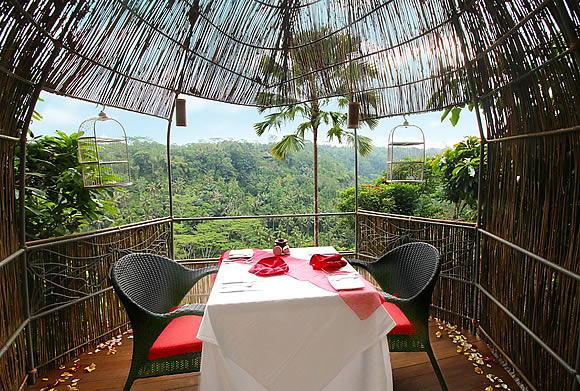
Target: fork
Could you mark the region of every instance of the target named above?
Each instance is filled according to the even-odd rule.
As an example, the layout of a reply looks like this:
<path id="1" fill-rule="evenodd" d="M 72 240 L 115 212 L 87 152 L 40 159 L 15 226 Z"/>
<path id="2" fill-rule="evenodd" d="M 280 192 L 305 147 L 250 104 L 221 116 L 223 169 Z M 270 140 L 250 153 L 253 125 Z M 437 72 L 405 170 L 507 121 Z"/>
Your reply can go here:
<path id="1" fill-rule="evenodd" d="M 245 259 L 247 258 L 232 258 L 234 259 L 228 258 L 224 259 L 222 262 L 229 263 L 233 262 L 240 263 L 250 263 L 253 259 L 253 255 L 252 257 Z"/>
<path id="2" fill-rule="evenodd" d="M 334 281 L 338 281 L 348 279 L 359 279 L 359 276 L 360 275 L 352 273 L 354 274 L 347 275 L 343 275 L 333 279 Z"/>
<path id="3" fill-rule="evenodd" d="M 322 269 L 320 270 L 324 271 L 322 272 L 328 275 L 342 275 L 359 274 L 355 271 L 339 270 L 329 271 Z"/>

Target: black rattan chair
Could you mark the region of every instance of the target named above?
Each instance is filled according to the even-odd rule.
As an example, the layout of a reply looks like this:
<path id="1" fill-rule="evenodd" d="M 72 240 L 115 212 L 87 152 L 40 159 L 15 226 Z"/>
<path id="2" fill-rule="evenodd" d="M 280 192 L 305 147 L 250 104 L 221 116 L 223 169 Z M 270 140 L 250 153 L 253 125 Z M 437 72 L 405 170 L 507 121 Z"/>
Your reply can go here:
<path id="1" fill-rule="evenodd" d="M 131 367 L 124 389 L 129 391 L 135 379 L 199 371 L 201 359 L 201 342 L 197 340 L 197 351 L 183 353 L 183 346 L 173 355 L 175 347 L 165 345 L 164 355 L 169 357 L 152 358 L 150 349 L 171 322 L 173 331 L 176 326 L 172 321 L 181 322 L 181 327 L 192 321 L 199 327 L 200 316 L 204 313 L 204 304 L 192 304 L 175 309 L 193 285 L 203 277 L 218 271 L 218 266 L 198 269 L 189 269 L 168 258 L 154 254 L 134 253 L 122 257 L 113 266 L 111 275 L 113 286 L 128 314 L 133 331 L 133 351 Z M 191 334 L 185 333 L 187 338 L 195 339 L 196 330 L 191 330 Z M 166 330 L 164 336 L 169 335 Z"/>
<path id="2" fill-rule="evenodd" d="M 430 344 L 428 320 L 433 289 L 440 272 L 440 256 L 438 250 L 430 244 L 419 242 L 415 242 L 400 246 L 390 251 L 375 262 L 367 262 L 354 259 L 348 261 L 352 264 L 367 270 L 385 292 L 381 293 L 386 301 L 396 304 L 408 318 L 415 329 L 415 333 L 408 335 L 388 335 L 389 348 L 391 352 L 427 352 L 442 389 L 447 391 L 447 387 Z"/>

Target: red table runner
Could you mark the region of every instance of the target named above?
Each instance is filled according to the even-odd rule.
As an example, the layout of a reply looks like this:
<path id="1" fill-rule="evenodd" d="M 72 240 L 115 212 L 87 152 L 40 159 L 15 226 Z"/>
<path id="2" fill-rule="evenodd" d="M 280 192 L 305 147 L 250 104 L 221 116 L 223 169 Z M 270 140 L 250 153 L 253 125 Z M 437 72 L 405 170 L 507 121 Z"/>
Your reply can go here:
<path id="1" fill-rule="evenodd" d="M 342 299 L 362 321 L 370 316 L 381 306 L 384 301 L 382 297 L 373 285 L 361 275 L 364 284 L 364 288 L 349 290 L 335 290 L 327 279 L 327 274 L 320 270 L 314 270 L 307 260 L 291 257 L 293 256 L 282 256 L 289 267 L 289 271 L 286 274 L 298 280 L 307 281 L 327 291 L 338 293 Z M 258 262 L 263 258 L 272 257 L 272 252 L 261 250 L 254 250 L 254 255 L 252 261 L 247 264 L 253 265 Z M 229 251 L 222 255 L 221 260 L 228 257 Z"/>

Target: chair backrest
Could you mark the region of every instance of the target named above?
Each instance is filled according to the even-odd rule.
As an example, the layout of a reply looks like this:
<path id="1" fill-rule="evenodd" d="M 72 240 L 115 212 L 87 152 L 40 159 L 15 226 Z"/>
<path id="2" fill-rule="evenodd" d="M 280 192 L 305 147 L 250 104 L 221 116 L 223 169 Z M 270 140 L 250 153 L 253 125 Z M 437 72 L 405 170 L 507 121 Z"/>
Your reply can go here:
<path id="1" fill-rule="evenodd" d="M 192 277 L 188 269 L 173 260 L 159 255 L 143 253 L 132 253 L 124 256 L 117 261 L 113 267 L 111 276 L 114 288 L 121 299 L 131 318 L 135 306 L 153 313 L 165 313 L 178 304 L 192 286 Z"/>
<path id="2" fill-rule="evenodd" d="M 385 291 L 392 294 L 396 294 L 402 298 L 412 298 L 423 292 L 430 302 L 432 292 L 440 271 L 440 256 L 438 250 L 430 244 L 422 242 L 415 242 L 402 245 L 390 251 L 382 257 L 376 262 L 372 263 L 370 272 Z"/>

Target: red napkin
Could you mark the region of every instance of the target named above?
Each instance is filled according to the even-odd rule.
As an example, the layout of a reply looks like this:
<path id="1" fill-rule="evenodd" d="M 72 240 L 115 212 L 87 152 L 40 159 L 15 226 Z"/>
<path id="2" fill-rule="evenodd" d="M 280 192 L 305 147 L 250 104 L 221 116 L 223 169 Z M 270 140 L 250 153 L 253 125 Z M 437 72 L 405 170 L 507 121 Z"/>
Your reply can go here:
<path id="1" fill-rule="evenodd" d="M 336 254 L 329 256 L 322 255 L 318 254 L 313 254 L 310 260 L 310 264 L 314 270 L 327 269 L 337 269 L 343 267 L 348 263 L 342 259 L 342 254 Z"/>
<path id="2" fill-rule="evenodd" d="M 281 257 L 277 256 L 270 256 L 262 259 L 252 266 L 252 268 L 248 271 L 259 276 L 267 276 L 283 274 L 289 271 L 289 268 L 287 264 Z"/>

